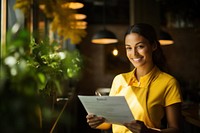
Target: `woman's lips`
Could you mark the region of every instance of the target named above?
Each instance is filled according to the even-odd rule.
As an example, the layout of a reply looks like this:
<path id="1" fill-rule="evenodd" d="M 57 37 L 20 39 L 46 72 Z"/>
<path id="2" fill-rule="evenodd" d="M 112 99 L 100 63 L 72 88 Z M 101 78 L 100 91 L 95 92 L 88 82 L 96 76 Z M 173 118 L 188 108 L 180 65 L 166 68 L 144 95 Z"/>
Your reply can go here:
<path id="1" fill-rule="evenodd" d="M 140 62 L 138 61 L 142 60 L 142 57 L 138 58 L 133 58 L 132 60 L 136 62 Z"/>

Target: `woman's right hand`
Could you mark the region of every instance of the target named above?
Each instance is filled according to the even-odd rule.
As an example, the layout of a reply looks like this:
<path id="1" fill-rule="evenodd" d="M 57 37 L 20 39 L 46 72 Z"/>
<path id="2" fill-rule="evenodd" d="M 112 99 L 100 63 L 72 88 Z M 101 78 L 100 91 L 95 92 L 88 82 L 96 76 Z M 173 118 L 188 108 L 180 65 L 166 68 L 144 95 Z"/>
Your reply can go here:
<path id="1" fill-rule="evenodd" d="M 105 122 L 105 118 L 96 116 L 97 115 L 89 114 L 86 116 L 87 122 L 91 128 L 96 128 L 101 124 Z"/>

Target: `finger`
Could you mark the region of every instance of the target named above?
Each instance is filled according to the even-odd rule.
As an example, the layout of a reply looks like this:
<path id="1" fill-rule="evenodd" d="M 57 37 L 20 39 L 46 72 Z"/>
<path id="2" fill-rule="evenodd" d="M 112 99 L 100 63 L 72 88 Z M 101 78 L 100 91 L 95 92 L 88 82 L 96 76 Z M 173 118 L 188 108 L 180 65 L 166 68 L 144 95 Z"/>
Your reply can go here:
<path id="1" fill-rule="evenodd" d="M 136 124 L 137 122 L 137 120 L 134 120 L 129 123 Z"/>
<path id="2" fill-rule="evenodd" d="M 86 117 L 87 119 L 95 117 L 97 115 L 92 114 L 88 114 Z"/>
<path id="3" fill-rule="evenodd" d="M 87 119 L 87 121 L 92 123 L 99 122 L 104 122 L 106 120 L 102 117 L 100 117 L 94 116 L 96 117 L 91 117 Z"/>
<path id="4" fill-rule="evenodd" d="M 140 124 L 139 124 L 135 122 L 130 122 L 132 123 L 125 123 L 124 125 L 130 130 L 134 132 L 138 132 L 142 129 L 141 128 Z"/>
<path id="5" fill-rule="evenodd" d="M 88 123 L 90 127 L 95 128 L 104 122 L 100 121 L 93 121 L 95 122 L 90 122 Z"/>
<path id="6" fill-rule="evenodd" d="M 102 117 L 95 117 L 97 116 L 87 119 L 87 123 L 88 123 L 90 127 L 95 128 L 104 122 L 106 120 Z"/>
<path id="7" fill-rule="evenodd" d="M 124 125 L 129 127 L 138 125 L 136 120 L 134 120 L 129 123 L 124 123 Z"/>

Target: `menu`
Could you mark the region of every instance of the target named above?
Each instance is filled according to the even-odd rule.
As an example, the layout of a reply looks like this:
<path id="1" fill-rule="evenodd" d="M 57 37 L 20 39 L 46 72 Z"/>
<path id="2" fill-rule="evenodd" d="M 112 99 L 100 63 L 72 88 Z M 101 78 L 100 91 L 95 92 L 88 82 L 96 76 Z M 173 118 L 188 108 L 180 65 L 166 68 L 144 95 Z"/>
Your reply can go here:
<path id="1" fill-rule="evenodd" d="M 92 114 L 103 117 L 105 118 L 107 123 L 116 124 L 122 125 L 123 124 L 127 122 L 130 122 L 134 120 L 134 117 L 130 109 L 124 96 L 88 96 L 78 95 L 78 97 L 83 105 L 88 114 Z"/>

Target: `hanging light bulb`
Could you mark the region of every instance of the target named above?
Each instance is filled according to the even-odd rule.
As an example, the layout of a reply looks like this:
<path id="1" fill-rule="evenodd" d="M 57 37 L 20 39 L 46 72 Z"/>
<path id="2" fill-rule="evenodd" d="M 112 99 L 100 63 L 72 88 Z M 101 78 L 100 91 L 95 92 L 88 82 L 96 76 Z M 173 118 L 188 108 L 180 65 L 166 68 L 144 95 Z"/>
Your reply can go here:
<path id="1" fill-rule="evenodd" d="M 170 45 L 174 43 L 174 42 L 171 36 L 167 31 L 166 28 L 162 27 L 160 31 L 159 37 L 159 41 L 161 45 Z"/>
<path id="2" fill-rule="evenodd" d="M 159 41 L 161 45 L 170 45 L 174 43 L 174 42 L 172 38 L 169 33 L 162 31 L 161 30 L 160 35 Z"/>
<path id="3" fill-rule="evenodd" d="M 115 35 L 115 34 L 108 30 L 104 29 L 105 30 L 101 30 L 94 35 L 92 39 L 92 43 L 99 44 L 108 44 L 117 43 L 118 41 Z"/>

